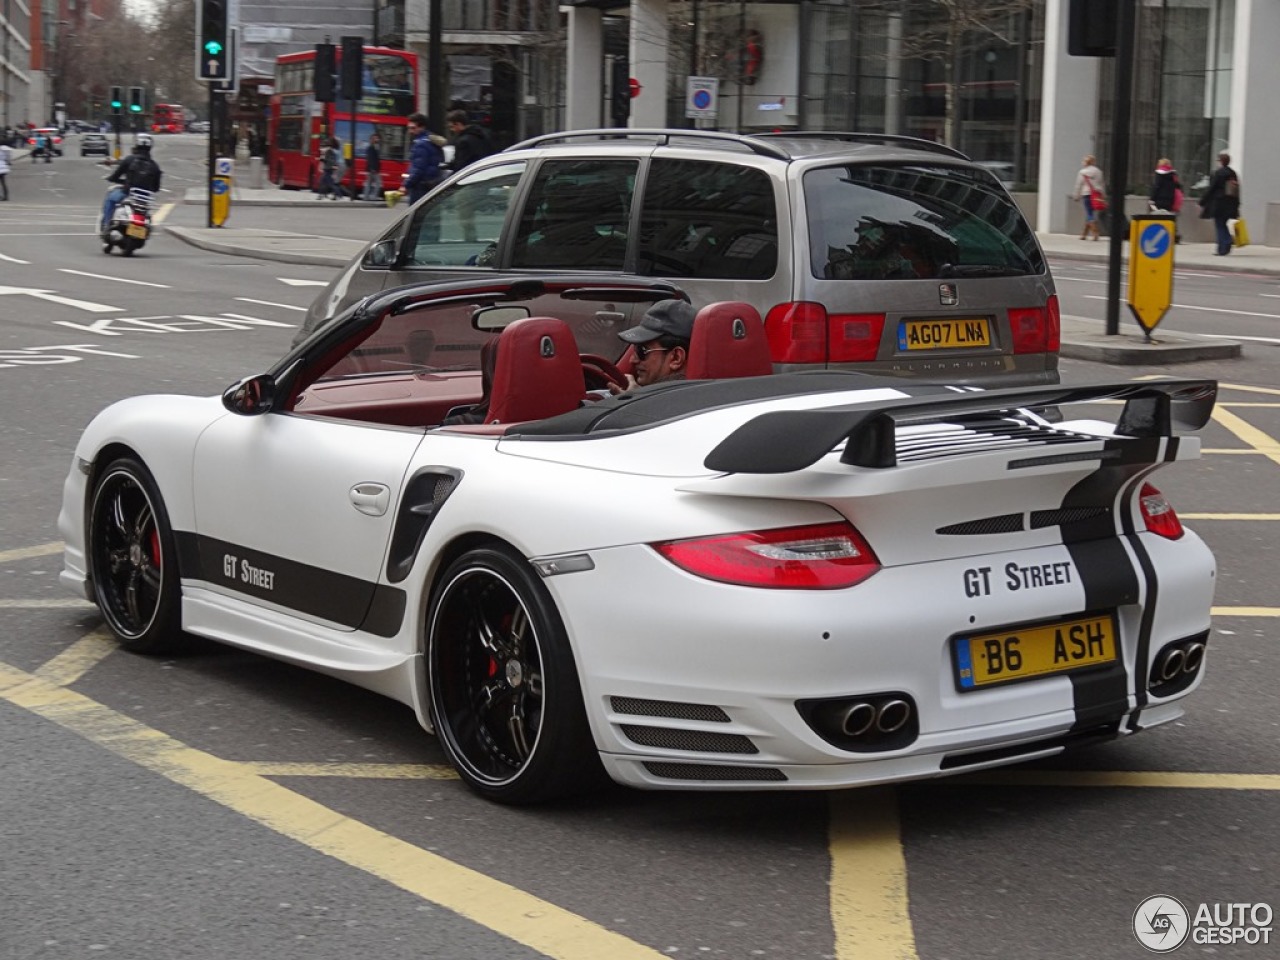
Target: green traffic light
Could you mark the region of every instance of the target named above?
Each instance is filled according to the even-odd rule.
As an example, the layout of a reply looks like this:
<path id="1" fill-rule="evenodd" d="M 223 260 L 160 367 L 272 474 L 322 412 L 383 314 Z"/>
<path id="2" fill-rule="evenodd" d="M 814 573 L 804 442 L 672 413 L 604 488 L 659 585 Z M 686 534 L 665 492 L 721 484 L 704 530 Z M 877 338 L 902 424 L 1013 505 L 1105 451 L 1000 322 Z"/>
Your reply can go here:
<path id="1" fill-rule="evenodd" d="M 112 109 L 119 110 L 122 106 L 122 102 L 114 99 L 111 103 Z"/>
<path id="2" fill-rule="evenodd" d="M 132 104 L 130 108 L 131 112 L 135 112 L 136 113 L 141 112 L 142 109 L 140 105 L 136 104 Z"/>
<path id="3" fill-rule="evenodd" d="M 210 40 L 205 43 L 204 48 L 207 53 L 212 56 L 216 56 L 222 53 L 223 49 L 222 44 L 215 40 Z"/>

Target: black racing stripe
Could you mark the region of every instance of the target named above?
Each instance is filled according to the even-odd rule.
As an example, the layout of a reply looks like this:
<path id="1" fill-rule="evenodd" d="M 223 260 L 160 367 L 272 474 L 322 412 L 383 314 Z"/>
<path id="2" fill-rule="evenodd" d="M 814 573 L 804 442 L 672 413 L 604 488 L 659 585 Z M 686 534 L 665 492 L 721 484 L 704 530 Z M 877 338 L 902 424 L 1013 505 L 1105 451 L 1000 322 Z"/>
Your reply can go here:
<path id="1" fill-rule="evenodd" d="M 362 627 L 377 636 L 389 637 L 398 633 L 404 617 L 407 599 L 404 591 L 219 540 L 184 531 L 175 531 L 183 578 L 200 580 L 352 629 Z"/>
<path id="2" fill-rule="evenodd" d="M 1137 664 L 1145 663 L 1150 644 L 1150 633 L 1156 589 L 1154 572 L 1134 533 L 1128 511 L 1122 509 L 1122 530 L 1129 545 L 1135 545 L 1139 562 L 1137 568 L 1117 533 L 1113 511 L 1063 529 L 1064 542 L 1078 570 L 1085 593 L 1084 609 L 1108 609 L 1136 603 L 1145 594 L 1147 600 L 1137 640 Z M 1119 459 L 1109 459 L 1068 491 L 1060 506 L 1067 508 L 1128 503 L 1128 492 L 1152 469 L 1152 465 L 1174 456 L 1177 442 L 1162 439 L 1136 440 L 1127 438 L 1107 441 L 1106 448 L 1119 451 Z M 1146 701 L 1144 676 L 1131 677 L 1122 659 L 1109 669 L 1070 675 L 1076 718 L 1073 731 L 1119 720 L 1128 710 L 1128 696 L 1132 691 L 1140 708 Z"/>

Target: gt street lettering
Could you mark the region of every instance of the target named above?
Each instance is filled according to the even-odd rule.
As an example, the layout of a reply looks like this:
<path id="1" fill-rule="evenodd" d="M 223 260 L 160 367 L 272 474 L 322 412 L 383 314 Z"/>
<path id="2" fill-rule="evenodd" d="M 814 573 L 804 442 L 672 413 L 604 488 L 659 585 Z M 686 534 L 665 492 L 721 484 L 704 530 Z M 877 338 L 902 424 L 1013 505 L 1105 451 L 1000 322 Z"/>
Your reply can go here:
<path id="1" fill-rule="evenodd" d="M 240 580 L 245 583 L 268 590 L 273 590 L 275 572 L 252 566 L 247 560 L 242 560 L 240 567 Z"/>
<path id="2" fill-rule="evenodd" d="M 1011 591 L 1059 585 L 1071 583 L 1072 566 L 1070 562 L 1058 562 L 1027 566 L 1023 566 L 1012 562 L 1005 565 L 1006 586 Z"/>
<path id="3" fill-rule="evenodd" d="M 982 567 L 964 570 L 964 586 L 965 596 L 970 598 L 989 595 L 991 591 L 990 580 L 991 567 Z"/>

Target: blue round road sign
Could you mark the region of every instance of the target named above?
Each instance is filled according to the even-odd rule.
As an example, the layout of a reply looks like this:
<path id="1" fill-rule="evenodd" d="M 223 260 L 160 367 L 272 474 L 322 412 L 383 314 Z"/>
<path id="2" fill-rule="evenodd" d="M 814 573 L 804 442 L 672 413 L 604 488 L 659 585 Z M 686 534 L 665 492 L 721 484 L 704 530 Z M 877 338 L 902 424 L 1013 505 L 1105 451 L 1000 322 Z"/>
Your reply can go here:
<path id="1" fill-rule="evenodd" d="M 229 182 L 224 178 L 217 177 L 213 179 L 212 188 L 214 195 L 220 195 L 228 192 L 229 188 Z"/>
<path id="2" fill-rule="evenodd" d="M 692 98 L 693 106 L 699 109 L 707 109 L 711 104 L 711 96 L 708 90 L 702 89 L 695 91 Z"/>
<path id="3" fill-rule="evenodd" d="M 1170 241 L 1170 231 L 1166 224 L 1160 223 L 1152 223 L 1143 228 L 1139 237 L 1139 244 L 1143 255 L 1149 258 L 1158 259 L 1164 256 L 1168 252 Z"/>

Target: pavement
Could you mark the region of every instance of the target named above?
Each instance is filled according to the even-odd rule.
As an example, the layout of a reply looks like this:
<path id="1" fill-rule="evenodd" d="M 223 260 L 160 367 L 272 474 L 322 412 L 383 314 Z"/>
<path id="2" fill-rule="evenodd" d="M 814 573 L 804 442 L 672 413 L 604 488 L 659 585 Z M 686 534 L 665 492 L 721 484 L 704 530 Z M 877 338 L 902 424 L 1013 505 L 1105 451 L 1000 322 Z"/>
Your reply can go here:
<path id="1" fill-rule="evenodd" d="M 1065 357 L 1119 365 L 1160 365 L 1239 357 L 1243 351 L 1239 342 L 1157 330 L 1149 339 L 1126 312 L 1118 334 L 1108 335 L 1101 320 L 1063 315 L 1061 355 Z M 340 268 L 364 249 L 367 241 L 256 228 L 216 227 L 189 227 L 163 224 L 165 232 L 192 246 L 220 254 Z M 1234 250 L 1228 257 L 1215 256 L 1212 243 L 1186 244 L 1175 246 L 1175 269 L 1280 277 L 1280 247 L 1253 245 Z M 336 203 L 365 208 L 365 202 L 316 200 L 311 192 L 235 187 L 232 192 L 232 205 L 330 208 Z M 1078 239 L 1075 235 L 1039 234 L 1038 240 L 1049 258 L 1108 263 L 1110 242 Z M 182 203 L 201 205 L 208 203 L 204 187 L 188 189 Z"/>

